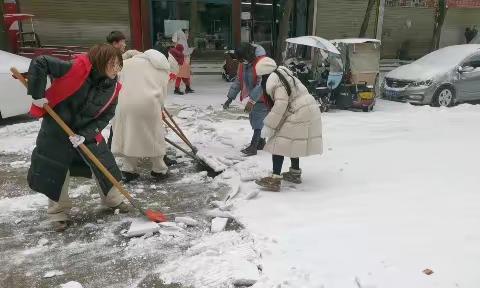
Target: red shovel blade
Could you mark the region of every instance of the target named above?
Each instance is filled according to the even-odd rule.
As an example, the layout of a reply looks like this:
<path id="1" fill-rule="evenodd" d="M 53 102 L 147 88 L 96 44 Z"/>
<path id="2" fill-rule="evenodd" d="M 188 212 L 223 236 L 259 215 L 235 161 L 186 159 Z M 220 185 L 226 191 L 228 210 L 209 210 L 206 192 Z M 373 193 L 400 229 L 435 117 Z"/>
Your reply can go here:
<path id="1" fill-rule="evenodd" d="M 167 221 L 167 220 L 166 216 L 162 213 L 158 211 L 154 211 L 150 209 L 147 209 L 145 212 L 146 217 L 152 221 L 155 222 L 163 222 Z"/>

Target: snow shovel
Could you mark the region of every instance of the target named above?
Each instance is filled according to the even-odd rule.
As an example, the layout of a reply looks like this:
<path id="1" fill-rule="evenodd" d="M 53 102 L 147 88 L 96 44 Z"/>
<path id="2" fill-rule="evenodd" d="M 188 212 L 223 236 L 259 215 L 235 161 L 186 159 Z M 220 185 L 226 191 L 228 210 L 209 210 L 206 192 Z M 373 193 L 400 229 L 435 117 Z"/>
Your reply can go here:
<path id="1" fill-rule="evenodd" d="M 181 151 L 193 159 L 202 166 L 213 172 L 218 173 L 216 174 L 220 173 L 225 169 L 221 168 L 216 168 L 211 165 L 206 161 L 209 161 L 203 159 L 197 154 L 198 150 L 187 138 L 183 132 L 175 121 L 170 113 L 164 108 L 162 113 L 163 119 L 167 126 L 171 129 L 182 139 L 185 144 L 189 146 L 192 151 L 191 153 L 187 151 L 169 139 L 165 139 L 168 143 Z"/>
<path id="2" fill-rule="evenodd" d="M 206 163 L 193 153 L 189 152 L 171 140 L 167 138 L 165 138 L 165 141 L 185 154 L 190 157 L 194 160 L 198 162 L 201 165 L 210 168 Z"/>
<path id="3" fill-rule="evenodd" d="M 95 164 L 95 165 L 105 176 L 112 184 L 116 188 L 128 199 L 131 204 L 150 220 L 154 222 L 163 222 L 167 220 L 165 215 L 163 213 L 149 209 L 145 210 L 115 178 L 88 148 L 84 143 L 78 146 L 80 149 L 87 158 Z M 74 136 L 75 134 L 68 126 L 52 108 L 46 103 L 43 107 L 46 112 L 58 123 L 68 136 Z M 22 83 L 27 88 L 27 80 L 20 73 L 16 68 L 13 67 L 10 69 L 15 78 L 22 82 Z"/>

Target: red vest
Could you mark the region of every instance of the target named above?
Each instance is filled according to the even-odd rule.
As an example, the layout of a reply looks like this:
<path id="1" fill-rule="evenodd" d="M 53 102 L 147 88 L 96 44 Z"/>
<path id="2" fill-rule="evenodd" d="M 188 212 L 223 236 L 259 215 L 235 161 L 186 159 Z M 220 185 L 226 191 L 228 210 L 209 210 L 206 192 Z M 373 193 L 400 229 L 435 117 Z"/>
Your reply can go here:
<path id="1" fill-rule="evenodd" d="M 48 101 L 48 105 L 53 109 L 57 105 L 71 96 L 80 89 L 90 74 L 92 66 L 87 55 L 81 54 L 74 59 L 71 69 L 66 74 L 59 78 L 53 80 L 52 84 L 45 92 L 45 97 Z M 117 97 L 122 86 L 120 82 L 117 82 L 114 93 L 105 106 L 101 108 L 95 117 L 96 118 L 107 109 L 116 97 Z M 30 113 L 33 117 L 40 118 L 44 116 L 46 112 L 44 109 L 34 105 L 32 105 L 30 109 Z"/>
<path id="2" fill-rule="evenodd" d="M 244 78 L 243 72 L 244 74 L 243 63 L 238 64 L 238 69 L 237 74 L 239 79 L 241 90 L 240 96 L 240 100 L 242 101 L 246 98 L 249 97 L 249 91 L 247 87 L 245 86 L 243 76 Z M 260 59 L 267 57 L 265 56 L 258 56 L 260 57 L 256 57 L 256 58 L 252 64 L 253 65 L 254 79 L 254 83 L 257 83 L 258 79 L 258 76 L 256 72 L 256 65 Z"/>

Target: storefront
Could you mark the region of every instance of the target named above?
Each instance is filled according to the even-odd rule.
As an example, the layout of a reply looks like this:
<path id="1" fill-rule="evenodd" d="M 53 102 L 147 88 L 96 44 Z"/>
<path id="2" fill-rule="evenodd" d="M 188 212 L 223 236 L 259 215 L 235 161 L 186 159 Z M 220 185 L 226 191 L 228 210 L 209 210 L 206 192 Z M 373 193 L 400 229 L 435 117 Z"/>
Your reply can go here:
<path id="1" fill-rule="evenodd" d="M 172 34 L 179 29 L 188 29 L 190 33 L 190 44 L 196 48 L 195 57 L 199 59 L 221 59 L 225 50 L 234 48 L 241 42 L 255 42 L 265 47 L 270 54 L 273 50 L 282 11 L 286 1 L 282 0 L 232 0 L 151 0 L 151 18 L 152 42 L 153 46 L 159 49 L 170 44 Z M 313 17 L 309 11 L 310 0 L 297 0 L 290 21 L 290 35 L 306 35 L 310 30 L 309 20 Z"/>
<path id="2" fill-rule="evenodd" d="M 20 13 L 30 13 L 35 15 L 35 28 L 43 42 L 49 44 L 90 46 L 104 41 L 107 34 L 113 30 L 122 31 L 127 36 L 128 46 L 133 49 L 144 50 L 154 47 L 160 50 L 171 45 L 171 35 L 180 29 L 188 29 L 190 33 L 189 44 L 196 49 L 195 59 L 212 60 L 222 59 L 226 49 L 233 49 L 243 42 L 254 42 L 263 45 L 271 56 L 274 50 L 278 35 L 279 26 L 287 0 L 113 0 L 91 1 L 85 6 L 85 1 L 31 0 L 7 0 L 16 2 Z M 289 23 L 289 36 L 300 36 L 312 33 L 314 0 L 295 0 Z"/>
<path id="3" fill-rule="evenodd" d="M 35 15 L 33 22 L 42 44 L 55 45 L 72 45 L 89 46 L 106 41 L 106 37 L 111 30 L 121 30 L 130 41 L 130 11 L 129 2 L 135 1 L 123 0 L 81 1 L 35 0 L 19 0 L 15 1 L 9 0 L 7 3 L 14 5 L 18 12 L 31 14 Z M 25 24 L 24 28 L 27 33 L 31 27 Z"/>
<path id="4" fill-rule="evenodd" d="M 447 11 L 444 24 L 443 24 L 440 42 L 440 47 L 444 47 L 452 45 L 464 44 L 467 42 L 466 35 L 466 30 L 471 29 L 475 31 L 474 36 L 478 35 L 478 30 L 480 26 L 480 1 L 472 0 L 449 0 L 447 3 Z"/>

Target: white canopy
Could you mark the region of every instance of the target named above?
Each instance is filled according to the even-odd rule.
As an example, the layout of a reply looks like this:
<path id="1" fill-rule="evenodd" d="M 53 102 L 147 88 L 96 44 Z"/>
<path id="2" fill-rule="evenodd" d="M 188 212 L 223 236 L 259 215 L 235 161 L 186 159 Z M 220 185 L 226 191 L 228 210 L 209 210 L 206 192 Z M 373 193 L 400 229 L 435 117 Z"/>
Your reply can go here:
<path id="1" fill-rule="evenodd" d="M 381 44 L 381 41 L 377 39 L 361 38 L 348 38 L 344 39 L 337 39 L 331 40 L 329 41 L 335 44 L 339 43 L 354 44 L 370 43 L 374 43 Z"/>
<path id="2" fill-rule="evenodd" d="M 331 53 L 339 55 L 340 53 L 338 49 L 329 41 L 323 38 L 315 36 L 299 36 L 301 37 L 290 38 L 285 41 L 289 43 L 303 45 L 317 48 L 325 50 Z"/>

